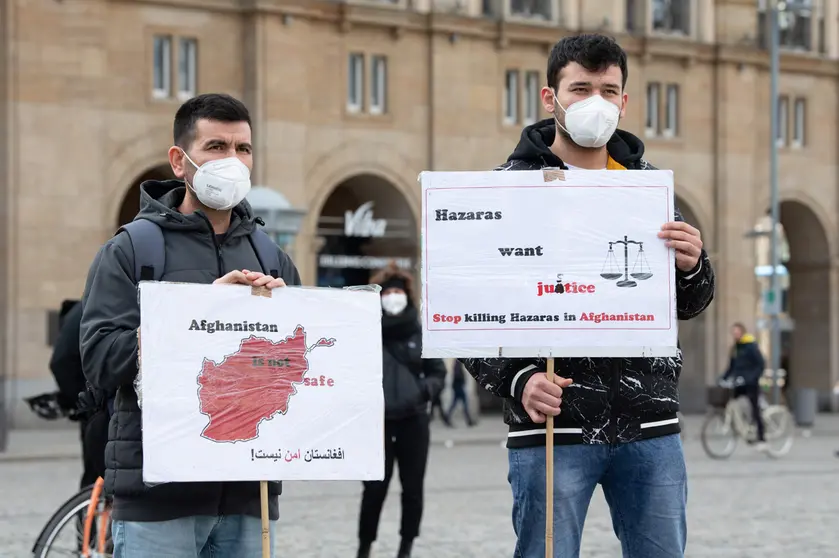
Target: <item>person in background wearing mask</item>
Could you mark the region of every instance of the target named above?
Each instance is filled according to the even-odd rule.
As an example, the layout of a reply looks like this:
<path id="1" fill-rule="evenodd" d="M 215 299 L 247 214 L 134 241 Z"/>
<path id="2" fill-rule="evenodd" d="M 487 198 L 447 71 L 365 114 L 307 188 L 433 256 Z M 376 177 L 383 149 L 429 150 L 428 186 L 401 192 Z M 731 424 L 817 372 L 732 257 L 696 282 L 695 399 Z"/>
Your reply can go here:
<path id="1" fill-rule="evenodd" d="M 738 398 L 742 396 L 747 397 L 751 407 L 753 420 L 755 421 L 757 429 L 757 437 L 755 449 L 762 452 L 767 451 L 767 445 L 765 439 L 765 429 L 760 407 L 760 379 L 763 375 L 766 365 L 762 354 L 754 336 L 750 334 L 742 323 L 736 323 L 732 325 L 731 331 L 734 343 L 731 349 L 729 367 L 720 379 L 732 382 L 734 389 L 733 397 Z"/>
<path id="2" fill-rule="evenodd" d="M 216 483 L 207 482 L 169 483 L 149 487 L 143 483 L 142 417 L 133 383 L 137 374 L 139 312 L 133 245 L 127 234 L 119 232 L 102 246 L 92 263 L 85 288 L 80 329 L 82 368 L 93 387 L 116 395 L 106 452 L 105 490 L 113 496 L 112 525 L 115 558 L 155 558 L 165 556 L 261 556 L 260 490 L 258 482 Z M 289 257 L 278 248 L 278 278 L 254 270 L 263 269 L 249 235 L 260 222 L 245 199 L 249 189 L 253 160 L 250 116 L 244 104 L 228 95 L 206 94 L 189 99 L 178 110 L 174 119 L 174 144 L 168 151 L 170 165 L 178 180 L 148 181 L 141 184 L 141 210 L 135 219 L 147 219 L 161 227 L 165 243 L 165 268 L 162 280 L 221 285 L 238 284 L 273 288 L 300 284 L 299 273 Z M 278 516 L 279 483 L 269 482 L 269 515 L 273 532 Z"/>
<path id="3" fill-rule="evenodd" d="M 517 540 L 515 556 L 537 557 L 545 555 L 545 417 L 555 416 L 554 551 L 558 558 L 578 557 L 586 512 L 597 484 L 602 486 L 625 557 L 664 558 L 682 557 L 685 551 L 687 482 L 678 415 L 678 383 L 682 362 L 682 358 L 556 358 L 558 374 L 554 382 L 546 380 L 546 359 L 461 359 L 478 384 L 505 401 L 505 422 L 508 426 L 509 481 L 513 491 L 513 525 Z M 535 170 L 546 167 L 600 170 L 643 170 L 655 168 L 643 159 L 644 145 L 637 137 L 616 127 L 627 109 L 627 56 L 614 39 L 598 34 L 583 34 L 562 39 L 552 48 L 547 65 L 547 86 L 540 91 L 544 109 L 554 116 L 525 128 L 514 152 L 497 171 Z M 674 221 L 664 224 L 657 235 L 666 246 L 675 250 L 677 315 L 682 320 L 694 318 L 706 309 L 714 297 L 715 276 L 697 229 L 685 222 L 677 208 Z"/>
<path id="4" fill-rule="evenodd" d="M 377 535 L 380 516 L 393 472 L 394 462 L 398 461 L 399 476 L 402 490 L 401 542 L 397 558 L 410 558 L 413 542 L 419 535 L 424 495 L 424 480 L 430 440 L 428 403 L 443 389 L 446 372 L 442 359 L 422 359 L 422 337 L 418 311 L 414 302 L 413 278 L 391 262 L 389 267 L 375 274 L 370 282 L 381 286 L 383 353 L 383 385 L 385 404 L 385 480 L 364 482 L 359 521 L 359 548 L 357 558 L 368 558 Z"/>

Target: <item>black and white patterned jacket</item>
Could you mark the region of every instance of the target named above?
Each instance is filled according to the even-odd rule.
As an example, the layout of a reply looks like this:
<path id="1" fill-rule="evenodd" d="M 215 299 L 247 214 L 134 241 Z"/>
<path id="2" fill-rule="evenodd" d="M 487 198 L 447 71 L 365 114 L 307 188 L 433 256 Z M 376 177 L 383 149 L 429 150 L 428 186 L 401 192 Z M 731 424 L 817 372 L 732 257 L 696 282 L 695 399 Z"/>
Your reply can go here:
<path id="1" fill-rule="evenodd" d="M 564 390 L 560 415 L 554 419 L 554 444 L 611 444 L 628 442 L 679 432 L 678 409 L 678 385 L 682 363 L 681 350 L 677 358 L 555 358 L 556 374 L 573 379 L 573 384 Z M 524 386 L 533 374 L 546 371 L 546 359 L 493 358 L 473 359 L 459 359 L 481 387 L 504 400 L 504 421 L 509 427 L 507 448 L 545 445 L 545 424 L 533 424 L 520 402 Z M 525 128 L 518 146 L 505 164 L 495 170 L 536 170 L 547 167 L 568 167 L 548 149 L 554 139 L 555 127 L 553 119 L 546 119 Z M 676 271 L 678 320 L 686 320 L 696 317 L 708 307 L 714 297 L 716 276 L 704 249 L 699 262 L 691 272 Z M 619 129 L 606 146 L 610 156 L 629 170 L 656 170 L 643 158 L 644 146 L 638 137 Z M 677 207 L 675 213 L 676 220 L 684 220 Z"/>

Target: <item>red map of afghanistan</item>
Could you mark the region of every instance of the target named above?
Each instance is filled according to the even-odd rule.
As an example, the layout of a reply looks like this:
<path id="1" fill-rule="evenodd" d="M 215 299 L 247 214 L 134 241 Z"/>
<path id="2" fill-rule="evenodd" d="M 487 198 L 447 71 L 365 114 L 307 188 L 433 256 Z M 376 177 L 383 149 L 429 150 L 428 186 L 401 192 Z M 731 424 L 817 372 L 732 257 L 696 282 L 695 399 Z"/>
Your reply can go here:
<path id="1" fill-rule="evenodd" d="M 293 334 L 278 342 L 252 335 L 242 341 L 238 350 L 228 356 L 219 364 L 205 358 L 198 380 L 198 394 L 201 412 L 209 417 L 209 423 L 203 431 L 201 436 L 216 442 L 228 442 L 247 441 L 257 438 L 259 423 L 271 418 L 277 413 L 283 414 L 287 412 L 290 398 L 297 392 L 294 384 L 302 383 L 309 367 L 306 355 L 310 350 L 318 346 L 334 346 L 335 339 L 321 339 L 311 347 L 306 347 L 304 327 L 298 325 Z"/>

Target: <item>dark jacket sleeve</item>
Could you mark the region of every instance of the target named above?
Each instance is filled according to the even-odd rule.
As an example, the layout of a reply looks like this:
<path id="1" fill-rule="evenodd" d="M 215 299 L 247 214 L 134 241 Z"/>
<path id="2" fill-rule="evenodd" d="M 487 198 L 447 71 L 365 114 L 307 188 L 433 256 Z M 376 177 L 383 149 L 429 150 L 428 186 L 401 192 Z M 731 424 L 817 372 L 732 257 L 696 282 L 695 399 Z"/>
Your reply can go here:
<path id="1" fill-rule="evenodd" d="M 546 371 L 544 359 L 479 358 L 459 359 L 466 369 L 481 387 L 496 396 L 506 398 L 513 398 L 520 401 L 524 387 L 528 380 L 536 373 Z"/>
<path id="2" fill-rule="evenodd" d="M 686 320 L 691 319 L 699 315 L 711 304 L 715 294 L 715 274 L 706 251 L 703 248 L 698 263 L 693 269 L 686 273 L 676 268 L 677 314 L 678 320 Z M 684 221 L 683 217 L 677 208 L 674 215 L 677 221 Z"/>
<path id="3" fill-rule="evenodd" d="M 444 363 L 442 359 L 432 358 L 434 359 L 423 359 L 423 370 L 425 387 L 427 394 L 429 400 L 434 400 L 443 391 L 447 371 Z"/>
<path id="4" fill-rule="evenodd" d="M 279 274 L 288 286 L 301 286 L 302 284 L 298 270 L 289 255 L 280 249 L 280 269 Z"/>
<path id="5" fill-rule="evenodd" d="M 60 404 L 65 408 L 75 408 L 80 393 L 85 391 L 86 384 L 81 362 L 81 357 L 79 344 L 80 334 L 80 324 L 82 309 L 81 303 L 77 303 L 65 315 L 61 329 L 55 343 L 49 366 L 60 392 Z"/>
<path id="6" fill-rule="evenodd" d="M 746 350 L 747 360 L 746 369 L 748 374 L 744 379 L 749 384 L 758 384 L 765 368 L 765 361 L 757 343 L 749 343 L 745 345 Z"/>
<path id="7" fill-rule="evenodd" d="M 90 268 L 82 301 L 83 307 L 80 330 L 81 358 L 85 375 L 94 388 L 115 392 L 119 387 L 131 385 L 138 372 L 138 330 L 140 323 L 140 314 L 137 287 L 133 279 L 133 262 L 134 256 L 130 241 L 126 234 L 119 234 L 108 241 L 97 254 Z"/>

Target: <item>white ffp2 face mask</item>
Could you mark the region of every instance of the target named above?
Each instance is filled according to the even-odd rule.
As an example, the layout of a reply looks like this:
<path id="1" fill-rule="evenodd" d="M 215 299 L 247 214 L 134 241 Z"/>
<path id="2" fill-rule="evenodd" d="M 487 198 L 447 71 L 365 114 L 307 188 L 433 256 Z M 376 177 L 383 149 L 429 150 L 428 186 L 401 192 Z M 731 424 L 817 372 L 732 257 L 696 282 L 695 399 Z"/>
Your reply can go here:
<path id="1" fill-rule="evenodd" d="M 250 169 L 236 157 L 208 161 L 199 167 L 184 151 L 184 157 L 197 169 L 190 187 L 195 193 L 199 201 L 210 209 L 219 210 L 229 210 L 239 204 L 246 196 L 251 188 Z"/>
<path id="2" fill-rule="evenodd" d="M 401 313 L 407 306 L 407 295 L 404 293 L 390 293 L 381 297 L 381 304 L 384 311 L 391 315 L 396 315 Z"/>
<path id="3" fill-rule="evenodd" d="M 614 133 L 619 122 L 620 110 L 615 104 L 609 102 L 599 95 L 594 95 L 586 99 L 573 103 L 566 109 L 560 104 L 555 94 L 554 95 L 557 104 L 565 113 L 565 126 L 559 125 L 559 119 L 554 115 L 557 124 L 564 129 L 578 146 L 589 148 L 599 148 L 605 145 Z"/>

